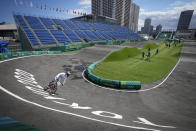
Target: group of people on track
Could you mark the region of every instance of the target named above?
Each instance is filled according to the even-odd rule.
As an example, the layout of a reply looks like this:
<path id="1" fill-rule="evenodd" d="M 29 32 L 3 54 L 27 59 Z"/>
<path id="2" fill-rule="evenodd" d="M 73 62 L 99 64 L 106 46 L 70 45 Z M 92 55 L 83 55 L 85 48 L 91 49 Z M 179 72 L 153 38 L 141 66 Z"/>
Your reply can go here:
<path id="1" fill-rule="evenodd" d="M 151 53 L 151 48 L 148 48 L 147 55 L 146 53 L 147 59 L 145 60 L 150 61 Z M 165 43 L 165 46 L 170 48 L 171 47 L 171 43 L 169 42 L 170 43 Z M 143 50 L 142 55 L 142 59 L 146 58 L 145 57 L 145 52 Z M 159 52 L 159 49 L 157 47 L 155 54 L 156 56 Z M 179 43 L 180 43 L 180 41 L 176 42 L 175 40 L 174 45 L 176 48 L 176 44 Z"/>
<path id="2" fill-rule="evenodd" d="M 147 61 L 150 61 L 151 53 L 151 48 L 148 48 L 148 51 L 146 57 L 147 55 Z M 146 58 L 145 57 L 145 52 L 143 50 L 142 55 L 142 59 Z M 159 49 L 157 47 L 155 54 L 156 56 L 159 52 Z"/>

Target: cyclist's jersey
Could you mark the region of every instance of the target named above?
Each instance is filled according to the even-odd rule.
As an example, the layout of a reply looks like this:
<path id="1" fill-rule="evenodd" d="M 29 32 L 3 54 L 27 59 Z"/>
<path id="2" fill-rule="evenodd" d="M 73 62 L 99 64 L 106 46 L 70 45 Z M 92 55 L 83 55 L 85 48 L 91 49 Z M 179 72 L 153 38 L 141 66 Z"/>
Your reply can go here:
<path id="1" fill-rule="evenodd" d="M 63 83 L 63 86 L 66 82 L 67 77 L 66 73 L 60 73 L 55 76 L 55 80 L 60 82 L 63 81 L 62 85 Z"/>

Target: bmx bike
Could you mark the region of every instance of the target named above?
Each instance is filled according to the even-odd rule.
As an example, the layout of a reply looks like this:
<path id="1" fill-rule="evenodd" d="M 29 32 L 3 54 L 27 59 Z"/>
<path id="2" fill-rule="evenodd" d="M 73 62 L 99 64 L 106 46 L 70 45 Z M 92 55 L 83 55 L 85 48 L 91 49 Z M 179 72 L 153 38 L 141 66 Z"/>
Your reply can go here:
<path id="1" fill-rule="evenodd" d="M 47 92 L 51 95 L 56 93 L 55 92 L 57 91 L 57 82 L 55 81 L 50 82 L 47 86 L 44 87 L 44 91 L 49 91 Z"/>

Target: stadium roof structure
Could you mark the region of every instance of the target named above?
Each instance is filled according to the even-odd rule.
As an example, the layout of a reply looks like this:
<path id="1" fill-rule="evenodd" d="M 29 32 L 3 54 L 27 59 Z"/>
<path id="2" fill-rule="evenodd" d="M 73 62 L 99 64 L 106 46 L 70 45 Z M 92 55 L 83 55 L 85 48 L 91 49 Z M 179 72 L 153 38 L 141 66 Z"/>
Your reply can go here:
<path id="1" fill-rule="evenodd" d="M 2 24 L 4 25 L 0 25 L 0 31 L 3 30 L 17 30 L 16 24 Z"/>

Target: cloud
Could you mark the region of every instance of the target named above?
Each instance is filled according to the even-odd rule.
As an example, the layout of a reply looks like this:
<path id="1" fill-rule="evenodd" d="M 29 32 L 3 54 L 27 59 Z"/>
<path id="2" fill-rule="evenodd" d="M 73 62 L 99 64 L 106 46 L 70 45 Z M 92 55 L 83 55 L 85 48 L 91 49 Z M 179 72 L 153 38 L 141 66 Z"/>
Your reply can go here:
<path id="1" fill-rule="evenodd" d="M 185 2 L 181 1 L 175 1 L 175 2 L 170 4 L 171 7 L 180 6 L 181 6 L 185 4 Z"/>
<path id="2" fill-rule="evenodd" d="M 179 1 L 175 1 L 174 3 L 170 4 L 171 5 L 164 10 L 166 11 L 154 11 L 148 12 L 143 9 L 140 9 L 140 14 L 138 26 L 138 27 L 140 31 L 142 26 L 143 28 L 144 24 L 144 20 L 147 18 L 151 18 L 152 20 L 152 25 L 157 26 L 158 24 L 162 24 L 163 28 L 166 29 L 176 29 L 177 27 L 178 21 L 181 11 L 188 10 L 192 10 L 196 9 L 196 1 L 193 1 L 188 3 L 184 3 Z M 195 27 L 196 25 L 196 24 L 195 20 L 192 20 L 194 22 L 191 22 L 191 27 Z M 196 11 L 194 11 L 194 14 L 192 18 L 194 18 L 195 19 L 196 15 Z"/>
<path id="3" fill-rule="evenodd" d="M 90 8 L 91 6 L 91 0 L 81 0 L 79 3 L 79 5 L 81 5 L 85 8 Z"/>
<path id="4" fill-rule="evenodd" d="M 90 14 L 91 9 L 90 11 L 91 5 L 91 0 L 80 0 L 78 4 L 79 6 L 80 4 L 80 9 L 78 9 L 83 11 L 81 12 L 84 12 L 88 14 L 89 12 Z"/>

